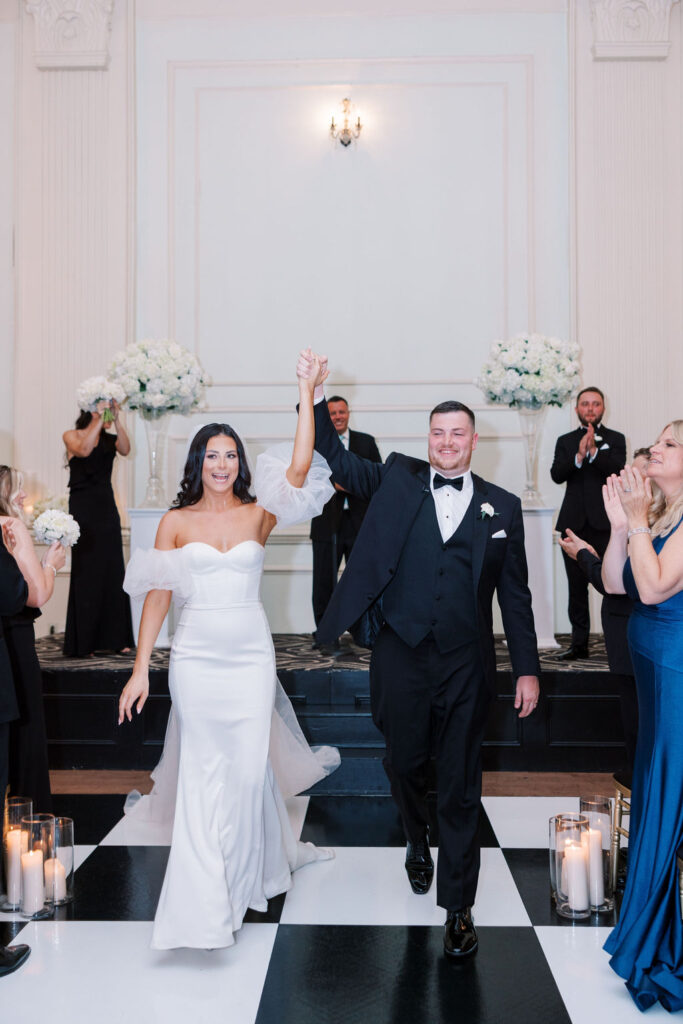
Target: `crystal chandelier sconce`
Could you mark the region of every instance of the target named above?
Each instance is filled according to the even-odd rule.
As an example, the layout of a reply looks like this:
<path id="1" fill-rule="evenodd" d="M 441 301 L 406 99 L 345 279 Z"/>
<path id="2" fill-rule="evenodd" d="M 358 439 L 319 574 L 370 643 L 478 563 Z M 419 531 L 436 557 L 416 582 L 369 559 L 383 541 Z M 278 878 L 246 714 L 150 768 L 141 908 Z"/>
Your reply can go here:
<path id="1" fill-rule="evenodd" d="M 360 136 L 362 128 L 360 116 L 357 117 L 355 123 L 351 123 L 352 116 L 350 99 L 346 98 L 342 101 L 342 105 L 341 125 L 336 121 L 333 114 L 330 125 L 330 135 L 333 140 L 338 140 L 343 147 L 347 147 Z"/>

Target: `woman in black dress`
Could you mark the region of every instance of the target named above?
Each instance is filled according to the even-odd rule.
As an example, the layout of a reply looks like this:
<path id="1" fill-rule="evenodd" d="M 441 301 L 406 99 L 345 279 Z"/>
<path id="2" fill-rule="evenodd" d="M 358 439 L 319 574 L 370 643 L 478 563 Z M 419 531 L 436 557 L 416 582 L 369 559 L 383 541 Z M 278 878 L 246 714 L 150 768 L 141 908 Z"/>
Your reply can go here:
<path id="1" fill-rule="evenodd" d="M 80 526 L 80 538 L 73 550 L 64 649 L 65 657 L 90 657 L 95 650 L 126 651 L 134 644 L 129 600 L 122 587 L 125 572 L 122 545 L 120 520 L 111 484 L 111 472 L 116 454 L 128 455 L 131 443 L 120 419 L 117 403 L 101 402 L 95 412 L 81 412 L 74 429 L 66 431 L 63 435 L 70 473 L 69 484 L 70 491 L 69 510 Z M 111 404 L 116 434 L 106 433 L 103 412 Z"/>
<path id="2" fill-rule="evenodd" d="M 52 597 L 57 571 L 65 565 L 65 550 L 59 542 L 54 542 L 39 562 L 30 532 L 22 521 L 25 496 L 20 473 L 8 466 L 0 466 L 0 519 L 4 545 L 8 547 L 28 586 L 27 601 L 23 608 L 2 617 L 2 621 L 18 703 L 19 717 L 9 724 L 9 781 L 11 794 L 32 798 L 36 812 L 50 813 L 52 808 L 42 687 L 42 675 L 35 648 L 34 620 L 40 615 L 39 609 Z"/>

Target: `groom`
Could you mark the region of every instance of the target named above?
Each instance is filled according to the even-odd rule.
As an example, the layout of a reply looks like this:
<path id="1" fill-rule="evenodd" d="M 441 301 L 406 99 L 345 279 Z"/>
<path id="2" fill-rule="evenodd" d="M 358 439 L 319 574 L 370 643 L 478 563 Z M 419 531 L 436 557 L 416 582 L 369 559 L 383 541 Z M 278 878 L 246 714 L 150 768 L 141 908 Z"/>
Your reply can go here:
<path id="1" fill-rule="evenodd" d="M 426 798 L 430 753 L 434 753 L 437 768 L 439 845 L 436 902 L 448 911 L 443 946 L 448 956 L 459 960 L 476 952 L 478 941 L 471 914 L 476 892 L 480 858 L 477 832 L 481 797 L 481 746 L 494 687 L 496 666 L 492 622 L 492 597 L 496 590 L 516 681 L 515 707 L 525 718 L 537 705 L 539 666 L 527 573 L 520 499 L 470 473 L 470 460 L 477 443 L 473 412 L 459 401 L 442 402 L 430 414 L 427 462 L 393 452 L 384 464 L 371 462 L 347 451 L 339 441 L 319 385 L 315 397 L 316 448 L 328 461 L 335 483 L 371 503 L 344 574 L 336 588 L 315 637 L 319 643 L 331 642 L 381 599 L 384 622 L 372 652 L 370 679 L 373 720 L 386 738 L 385 767 L 407 838 L 406 869 L 413 892 L 423 894 L 430 889 L 434 868 L 430 851 Z M 297 370 L 306 376 L 311 354 L 303 352 Z"/>

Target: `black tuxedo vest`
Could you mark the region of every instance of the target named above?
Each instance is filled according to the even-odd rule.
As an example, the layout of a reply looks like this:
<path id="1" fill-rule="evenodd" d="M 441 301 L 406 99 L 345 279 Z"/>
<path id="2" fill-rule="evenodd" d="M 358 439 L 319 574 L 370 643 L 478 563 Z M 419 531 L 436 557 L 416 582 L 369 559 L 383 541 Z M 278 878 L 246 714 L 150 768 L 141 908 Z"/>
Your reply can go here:
<path id="1" fill-rule="evenodd" d="M 411 647 L 416 647 L 431 631 L 442 654 L 478 640 L 477 615 L 473 580 L 472 557 L 475 502 L 471 501 L 460 525 L 450 538 L 444 543 L 439 527 L 433 497 L 427 489 L 419 511 L 413 523 L 392 580 L 384 592 L 382 600 L 383 614 L 390 627 Z"/>

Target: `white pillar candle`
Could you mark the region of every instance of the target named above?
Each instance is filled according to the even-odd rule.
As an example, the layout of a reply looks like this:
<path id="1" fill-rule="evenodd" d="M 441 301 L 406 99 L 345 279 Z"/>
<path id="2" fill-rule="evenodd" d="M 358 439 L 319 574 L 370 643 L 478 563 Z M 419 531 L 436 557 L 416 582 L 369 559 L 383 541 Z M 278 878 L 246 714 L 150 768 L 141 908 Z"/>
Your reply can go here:
<path id="1" fill-rule="evenodd" d="M 10 829 L 5 836 L 5 864 L 7 887 L 7 900 L 10 904 L 17 905 L 21 902 L 21 853 L 26 851 L 28 847 L 28 836 L 19 829 Z"/>
<path id="2" fill-rule="evenodd" d="M 58 858 L 51 858 L 45 861 L 44 871 L 46 896 L 47 900 L 57 902 L 63 901 L 66 897 L 66 870 Z"/>
<path id="3" fill-rule="evenodd" d="M 22 898 L 21 909 L 23 914 L 30 916 L 42 910 L 45 901 L 43 867 L 43 855 L 42 850 L 33 850 L 21 854 L 22 882 Z"/>
<path id="4" fill-rule="evenodd" d="M 586 850 L 580 845 L 567 846 L 565 853 L 566 875 L 567 888 L 566 892 L 570 909 L 577 911 L 583 911 L 589 909 L 588 872 Z"/>
<path id="5" fill-rule="evenodd" d="M 590 903 L 592 907 L 600 907 L 604 901 L 603 846 L 603 833 L 598 827 L 589 829 L 587 834 L 582 840 L 587 851 L 589 879 Z"/>

